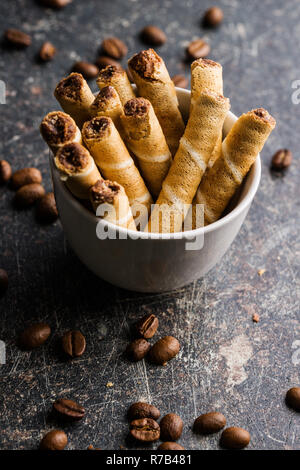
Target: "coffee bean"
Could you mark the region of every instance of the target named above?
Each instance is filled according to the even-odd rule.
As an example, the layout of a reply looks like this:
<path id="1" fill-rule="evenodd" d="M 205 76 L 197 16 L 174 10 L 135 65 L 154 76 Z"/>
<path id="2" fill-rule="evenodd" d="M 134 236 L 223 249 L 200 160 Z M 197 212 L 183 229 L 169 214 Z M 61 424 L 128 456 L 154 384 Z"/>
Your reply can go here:
<path id="1" fill-rule="evenodd" d="M 43 438 L 40 444 L 40 449 L 43 450 L 64 450 L 68 442 L 68 440 L 67 436 L 64 431 L 58 430 L 53 430 L 49 432 L 43 437 Z"/>
<path id="2" fill-rule="evenodd" d="M 158 420 L 160 416 L 160 411 L 153 405 L 146 403 L 142 402 L 138 402 L 131 405 L 128 411 L 128 419 L 131 421 L 136 419 L 149 418 L 153 419 L 154 420 Z"/>
<path id="3" fill-rule="evenodd" d="M 100 70 L 108 66 L 109 65 L 113 65 L 122 69 L 122 66 L 115 60 L 110 57 L 104 56 L 99 56 L 96 61 L 96 64 Z"/>
<path id="4" fill-rule="evenodd" d="M 179 74 L 174 76 L 173 75 L 172 80 L 173 82 L 176 87 L 185 88 L 187 88 L 188 84 L 188 79 L 184 76 Z"/>
<path id="5" fill-rule="evenodd" d="M 156 449 L 159 450 L 184 450 L 186 449 L 179 444 L 175 442 L 164 442 Z"/>
<path id="6" fill-rule="evenodd" d="M 123 58 L 127 53 L 128 49 L 127 47 L 123 41 L 115 37 L 110 37 L 105 39 L 104 39 L 101 45 L 101 49 L 104 54 L 108 56 L 118 60 Z"/>
<path id="7" fill-rule="evenodd" d="M 19 338 L 19 343 L 22 348 L 27 350 L 31 350 L 36 348 L 40 346 L 45 343 L 45 341 L 49 338 L 51 331 L 50 327 L 48 324 L 41 322 L 42 323 L 37 323 L 30 326 L 25 329 L 21 334 Z"/>
<path id="8" fill-rule="evenodd" d="M 153 314 L 150 314 L 145 316 L 136 324 L 136 328 L 139 335 L 146 339 L 149 339 L 153 337 L 157 330 L 159 322 L 157 317 Z"/>
<path id="9" fill-rule="evenodd" d="M 49 61 L 53 59 L 57 51 L 55 47 L 52 43 L 48 42 L 45 42 L 42 46 L 39 52 L 39 57 L 43 62 Z"/>
<path id="10" fill-rule="evenodd" d="M 183 427 L 183 423 L 182 419 L 176 414 L 174 413 L 170 413 L 166 415 L 165 415 L 160 422 L 161 434 L 161 439 L 165 441 L 175 441 L 179 439 L 182 433 Z"/>
<path id="11" fill-rule="evenodd" d="M 51 192 L 46 194 L 38 201 L 36 211 L 36 216 L 38 220 L 42 223 L 53 223 L 58 218 L 58 214 L 54 193 Z"/>
<path id="12" fill-rule="evenodd" d="M 45 190 L 42 185 L 35 183 L 31 183 L 33 184 L 29 184 L 25 185 L 18 189 L 15 195 L 14 201 L 17 208 L 22 209 L 29 207 L 44 196 L 45 194 Z"/>
<path id="13" fill-rule="evenodd" d="M 42 177 L 41 173 L 38 169 L 34 168 L 23 168 L 23 169 L 16 171 L 12 176 L 11 181 L 13 189 L 17 189 L 25 185 L 33 183 L 41 183 L 42 181 Z"/>
<path id="14" fill-rule="evenodd" d="M 215 6 L 210 8 L 205 12 L 203 19 L 203 22 L 205 26 L 214 27 L 218 26 L 223 20 L 224 15 L 222 10 L 218 7 Z"/>
<path id="15" fill-rule="evenodd" d="M 297 411 L 300 411 L 300 387 L 294 387 L 290 389 L 289 389 L 286 395 L 286 401 L 288 405 L 292 408 Z"/>
<path id="16" fill-rule="evenodd" d="M 57 413 L 59 417 L 68 420 L 79 420 L 83 418 L 85 414 L 85 410 L 82 406 L 75 402 L 71 400 L 62 398 L 57 400 L 53 403 L 53 410 Z"/>
<path id="17" fill-rule="evenodd" d="M 0 184 L 4 184 L 8 182 L 10 179 L 12 174 L 12 170 L 10 164 L 6 161 L 4 160 L 0 160 Z"/>
<path id="18" fill-rule="evenodd" d="M 222 413 L 218 412 L 209 412 L 201 415 L 195 420 L 193 428 L 193 432 L 200 434 L 211 434 L 219 431 L 225 427 L 226 423 L 226 418 Z"/>
<path id="19" fill-rule="evenodd" d="M 249 432 L 242 428 L 238 427 L 229 427 L 222 432 L 220 442 L 221 447 L 229 449 L 241 449 L 245 447 L 249 444 L 251 438 Z"/>
<path id="20" fill-rule="evenodd" d="M 149 25 L 145 27 L 141 31 L 140 35 L 141 39 L 147 44 L 154 46 L 158 46 L 163 45 L 166 41 L 167 39 L 165 33 L 159 28 L 153 25 Z"/>
<path id="21" fill-rule="evenodd" d="M 89 79 L 93 79 L 97 77 L 99 73 L 99 68 L 95 65 L 91 63 L 83 61 L 80 61 L 75 63 L 72 70 L 75 72 L 82 74 L 84 78 Z"/>
<path id="22" fill-rule="evenodd" d="M 86 342 L 85 338 L 79 330 L 74 330 L 67 332 L 62 338 L 62 346 L 64 351 L 68 356 L 73 357 L 77 357 L 81 356 L 84 352 L 86 347 Z"/>
<path id="23" fill-rule="evenodd" d="M 291 151 L 287 149 L 280 149 L 273 155 L 271 164 L 273 169 L 279 171 L 284 170 L 290 166 L 292 162 L 293 157 Z"/>
<path id="24" fill-rule="evenodd" d="M 2 297 L 5 293 L 8 287 L 8 277 L 7 272 L 3 269 L 0 268 L 0 297 Z"/>
<path id="25" fill-rule="evenodd" d="M 45 6 L 50 8 L 57 9 L 63 8 L 67 5 L 73 1 L 71 0 L 40 0 L 40 3 Z"/>
<path id="26" fill-rule="evenodd" d="M 195 60 L 197 59 L 206 57 L 210 52 L 210 47 L 208 43 L 202 39 L 196 39 L 189 44 L 186 49 L 187 58 L 190 60 Z"/>
<path id="27" fill-rule="evenodd" d="M 94 448 L 94 446 L 93 445 L 89 445 L 87 449 L 88 450 L 92 450 L 99 451 L 102 449 L 98 448 Z"/>
<path id="28" fill-rule="evenodd" d="M 126 70 L 127 76 L 130 82 L 130 83 L 134 83 L 134 81 L 131 71 L 127 68 Z"/>
<path id="29" fill-rule="evenodd" d="M 7 29 L 4 34 L 4 37 L 8 44 L 9 44 L 17 48 L 22 48 L 30 46 L 32 41 L 30 36 L 27 34 L 19 30 L 15 29 Z"/>
<path id="30" fill-rule="evenodd" d="M 180 349 L 180 345 L 177 339 L 171 336 L 165 336 L 156 342 L 152 347 L 149 352 L 149 360 L 155 364 L 164 365 L 170 360 L 175 357 L 178 353 Z"/>
<path id="31" fill-rule="evenodd" d="M 128 358 L 132 361 L 136 362 L 141 360 L 145 357 L 149 350 L 151 346 L 149 342 L 144 339 L 136 339 L 127 346 L 126 350 L 126 354 Z"/>
<path id="32" fill-rule="evenodd" d="M 153 442 L 159 439 L 160 435 L 160 427 L 156 421 L 152 419 L 148 418 L 140 419 L 135 420 L 130 423 L 130 432 L 131 436 L 137 440 L 147 442 Z"/>

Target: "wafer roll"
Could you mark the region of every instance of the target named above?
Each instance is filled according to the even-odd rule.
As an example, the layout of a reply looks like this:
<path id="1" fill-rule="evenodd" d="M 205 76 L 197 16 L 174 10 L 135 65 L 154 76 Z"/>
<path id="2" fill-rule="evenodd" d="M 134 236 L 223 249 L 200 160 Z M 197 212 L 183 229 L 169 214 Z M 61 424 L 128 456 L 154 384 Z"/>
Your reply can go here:
<path id="1" fill-rule="evenodd" d="M 80 129 L 86 120 L 90 119 L 90 107 L 94 100 L 94 96 L 87 83 L 81 74 L 77 73 L 71 73 L 70 75 L 59 82 L 54 92 L 54 96 L 58 101 L 65 112 L 72 116 Z"/>
<path id="2" fill-rule="evenodd" d="M 124 114 L 121 118 L 125 132 L 125 140 L 128 147 L 138 159 L 139 167 L 148 188 L 153 196 L 158 196 L 162 186 L 162 183 L 166 176 L 171 163 L 171 154 L 166 142 L 163 132 L 150 102 L 144 98 L 135 98 L 127 102 L 124 108 Z"/>
<path id="3" fill-rule="evenodd" d="M 51 150 L 55 154 L 59 148 L 66 144 L 75 142 L 77 143 L 81 143 L 81 133 L 74 120 L 67 114 L 63 112 L 59 111 L 55 111 L 47 114 L 42 121 L 40 127 L 40 131 L 43 138 L 48 145 Z"/>
<path id="4" fill-rule="evenodd" d="M 222 144 L 222 153 L 220 158 L 215 162 L 214 166 L 207 171 L 202 180 L 197 192 L 196 201 L 200 204 L 204 204 L 205 225 L 209 224 L 219 219 L 237 189 L 242 183 L 244 178 L 254 162 L 258 154 L 262 149 L 269 135 L 276 125 L 275 119 L 263 108 L 258 108 L 240 116 L 226 137 Z"/>
<path id="5" fill-rule="evenodd" d="M 65 145 L 58 150 L 54 159 L 56 167 L 59 171 L 61 176 L 61 180 L 64 181 L 69 190 L 78 198 L 83 199 L 89 199 L 89 190 L 101 177 L 94 161 L 87 149 L 78 143 L 71 143 Z"/>
<path id="6" fill-rule="evenodd" d="M 152 48 L 146 51 L 142 51 L 131 58 L 128 63 L 130 71 L 137 86 L 138 94 L 143 97 L 148 99 L 151 103 L 162 128 L 164 134 L 169 148 L 172 154 L 175 155 L 181 137 L 184 131 L 184 125 L 182 117 L 178 107 L 178 102 L 174 84 L 171 79 L 163 60 L 156 53 Z"/>
<path id="7" fill-rule="evenodd" d="M 136 230 L 136 228 L 130 207 L 128 198 L 123 187 L 117 183 L 106 180 L 99 180 L 89 189 L 90 200 L 96 214 L 106 220 L 116 225 L 133 230 Z"/>
<path id="8" fill-rule="evenodd" d="M 201 179 L 206 169 L 212 151 L 216 143 L 226 115 L 230 107 L 229 100 L 206 89 L 194 104 L 183 136 L 180 141 L 179 147 L 167 176 L 162 185 L 162 189 L 153 212 L 152 212 L 148 229 L 152 232 L 173 233 L 181 230 L 183 220 L 192 202 Z"/>
<path id="9" fill-rule="evenodd" d="M 121 136 L 123 135 L 123 129 L 121 121 L 121 117 L 124 113 L 122 105 L 118 94 L 115 89 L 111 86 L 106 86 L 98 93 L 90 109 L 91 117 L 97 117 L 106 116 L 111 118 L 114 124 Z"/>
<path id="10" fill-rule="evenodd" d="M 135 94 L 128 78 L 126 71 L 121 67 L 113 65 L 109 65 L 101 70 L 98 76 L 97 80 L 97 84 L 100 90 L 107 86 L 111 86 L 115 88 L 120 98 L 123 107 L 127 101 L 135 97 Z"/>
<path id="11" fill-rule="evenodd" d="M 82 130 L 82 134 L 85 144 L 94 158 L 96 163 L 105 177 L 111 181 L 115 181 L 119 184 L 124 187 L 131 206 L 137 203 L 145 205 L 149 211 L 151 206 L 152 200 L 151 196 L 135 164 L 119 134 L 111 118 L 107 117 L 95 117 L 91 121 L 86 122 Z"/>

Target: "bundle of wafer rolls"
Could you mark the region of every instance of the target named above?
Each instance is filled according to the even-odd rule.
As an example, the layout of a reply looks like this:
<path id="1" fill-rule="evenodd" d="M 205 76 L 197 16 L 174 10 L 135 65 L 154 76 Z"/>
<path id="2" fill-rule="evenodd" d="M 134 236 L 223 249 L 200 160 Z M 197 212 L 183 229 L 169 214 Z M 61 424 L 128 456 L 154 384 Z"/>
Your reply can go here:
<path id="1" fill-rule="evenodd" d="M 186 230 L 185 223 L 190 216 L 193 229 L 213 223 L 221 217 L 246 176 L 276 123 L 273 117 L 263 108 L 258 108 L 241 115 L 223 141 L 223 125 L 230 108 L 229 99 L 223 96 L 222 65 L 208 59 L 198 59 L 191 64 L 191 99 L 189 116 L 185 125 L 179 108 L 176 90 L 163 60 L 152 48 L 136 54 L 128 60 L 128 66 L 136 87 L 129 82 L 126 71 L 119 66 L 108 66 L 100 71 L 96 82 L 100 90 L 95 96 L 80 73 L 72 73 L 60 81 L 53 93 L 64 111 L 54 111 L 47 114 L 40 125 L 41 134 L 53 154 L 54 164 L 69 191 L 78 199 L 89 202 L 96 215 L 108 222 L 130 230 L 143 230 L 154 233 L 172 233 Z"/>

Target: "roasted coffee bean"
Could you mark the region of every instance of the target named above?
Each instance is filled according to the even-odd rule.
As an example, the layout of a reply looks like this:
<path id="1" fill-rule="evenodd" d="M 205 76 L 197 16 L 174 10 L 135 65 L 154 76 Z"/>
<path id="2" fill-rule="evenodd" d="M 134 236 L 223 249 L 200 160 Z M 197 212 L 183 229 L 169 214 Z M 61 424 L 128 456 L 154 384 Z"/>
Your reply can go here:
<path id="1" fill-rule="evenodd" d="M 175 442 L 164 442 L 156 449 L 159 450 L 184 450 L 186 449 L 179 444 Z"/>
<path id="2" fill-rule="evenodd" d="M 200 434 L 210 434 L 215 433 L 219 431 L 225 427 L 226 423 L 226 418 L 222 413 L 218 412 L 210 412 L 201 415 L 195 420 L 193 428 L 193 432 Z"/>
<path id="3" fill-rule="evenodd" d="M 149 314 L 149 315 L 144 316 L 141 320 L 137 322 L 136 327 L 137 331 L 139 335 L 146 339 L 149 339 L 153 337 L 157 330 L 159 322 L 157 317 L 153 314 Z"/>
<path id="4" fill-rule="evenodd" d="M 210 8 L 205 12 L 203 19 L 203 22 L 205 26 L 214 27 L 218 26 L 223 20 L 224 15 L 222 10 L 218 7 L 215 6 Z"/>
<path id="5" fill-rule="evenodd" d="M 141 31 L 140 35 L 141 39 L 147 44 L 154 46 L 158 46 L 163 45 L 166 41 L 167 39 L 165 33 L 159 28 L 153 25 L 149 25 L 145 27 Z"/>
<path id="6" fill-rule="evenodd" d="M 10 164 L 6 161 L 4 160 L 0 160 L 0 184 L 4 184 L 8 182 L 10 179 L 12 174 L 12 170 Z"/>
<path id="7" fill-rule="evenodd" d="M 31 183 L 33 184 L 29 184 L 25 185 L 18 189 L 15 195 L 14 201 L 16 206 L 21 209 L 29 207 L 44 196 L 45 194 L 45 190 L 41 184 L 35 183 Z"/>
<path id="8" fill-rule="evenodd" d="M 79 330 L 74 330 L 67 332 L 62 338 L 62 346 L 64 351 L 68 356 L 73 357 L 77 357 L 81 356 L 84 352 L 86 347 L 86 342 L 85 338 Z"/>
<path id="9" fill-rule="evenodd" d="M 8 287 L 8 277 L 7 272 L 3 269 L 0 268 L 0 297 L 2 297 L 5 293 Z"/>
<path id="10" fill-rule="evenodd" d="M 170 413 L 166 415 L 165 415 L 160 422 L 161 435 L 161 439 L 165 441 L 175 441 L 179 439 L 182 433 L 183 427 L 183 423 L 182 419 L 176 414 L 174 413 Z"/>
<path id="11" fill-rule="evenodd" d="M 172 80 L 173 82 L 176 87 L 185 88 L 187 88 L 188 84 L 188 80 L 185 76 L 178 74 L 174 76 L 173 75 Z"/>
<path id="12" fill-rule="evenodd" d="M 31 350 L 36 348 L 40 346 L 45 343 L 45 341 L 49 338 L 51 331 L 50 327 L 48 324 L 41 322 L 42 323 L 37 323 L 30 326 L 25 329 L 21 334 L 19 338 L 19 343 L 22 348 L 27 350 Z"/>
<path id="13" fill-rule="evenodd" d="M 73 1 L 71 0 L 40 0 L 40 3 L 45 6 L 51 8 L 58 9 L 63 8 Z"/>
<path id="14" fill-rule="evenodd" d="M 41 60 L 45 62 L 50 61 L 53 59 L 57 51 L 55 47 L 52 43 L 48 42 L 45 42 L 42 46 L 39 52 L 39 57 Z"/>
<path id="15" fill-rule="evenodd" d="M 92 450 L 99 451 L 102 449 L 98 448 L 94 448 L 94 446 L 93 445 L 89 445 L 87 449 L 88 450 Z"/>
<path id="16" fill-rule="evenodd" d="M 160 416 L 160 411 L 153 405 L 146 403 L 142 402 L 138 402 L 131 405 L 128 411 L 128 419 L 131 421 L 136 419 L 149 418 L 153 419 L 154 420 L 158 420 Z"/>
<path id="17" fill-rule="evenodd" d="M 145 357 L 149 350 L 151 346 L 149 342 L 142 338 L 141 339 L 137 339 L 132 342 L 127 346 L 126 351 L 126 356 L 132 361 L 136 362 L 141 360 Z"/>
<path id="18" fill-rule="evenodd" d="M 197 59 L 207 57 L 210 52 L 210 47 L 208 43 L 202 39 L 196 39 L 189 44 L 186 49 L 186 52 L 188 60 L 195 60 Z"/>
<path id="19" fill-rule="evenodd" d="M 7 29 L 4 34 L 4 37 L 7 42 L 8 43 L 13 46 L 19 48 L 27 47 L 30 46 L 32 41 L 30 36 L 27 34 L 19 30 L 15 29 Z"/>
<path id="20" fill-rule="evenodd" d="M 43 438 L 40 444 L 40 449 L 43 450 L 64 450 L 68 442 L 68 440 L 67 436 L 64 431 L 58 430 L 53 430 L 49 432 L 43 437 Z"/>
<path id="21" fill-rule="evenodd" d="M 177 355 L 180 349 L 180 345 L 177 339 L 171 336 L 165 336 L 156 342 L 152 347 L 149 352 L 149 360 L 153 363 L 161 365 L 165 365 L 166 363 Z"/>
<path id="22" fill-rule="evenodd" d="M 38 220 L 42 223 L 53 223 L 58 217 L 58 213 L 55 199 L 54 194 L 53 192 L 45 194 L 39 201 L 38 200 L 36 211 L 36 216 Z"/>
<path id="23" fill-rule="evenodd" d="M 62 418 L 66 420 L 79 420 L 83 418 L 85 414 L 85 410 L 82 406 L 75 402 L 71 400 L 62 398 L 57 400 L 53 403 L 53 410 L 58 414 L 60 418 Z"/>
<path id="24" fill-rule="evenodd" d="M 127 53 L 128 49 L 127 47 L 123 41 L 115 37 L 110 37 L 105 39 L 104 39 L 101 45 L 101 49 L 104 54 L 108 56 L 118 60 L 123 58 Z"/>
<path id="25" fill-rule="evenodd" d="M 115 60 L 110 57 L 104 56 L 99 56 L 96 61 L 96 64 L 100 70 L 108 66 L 109 65 L 113 65 L 117 67 L 122 68 L 122 66 Z"/>
<path id="26" fill-rule="evenodd" d="M 249 432 L 242 428 L 238 427 L 229 427 L 222 432 L 220 442 L 221 447 L 229 449 L 241 449 L 245 447 L 249 444 L 251 438 Z"/>
<path id="27" fill-rule="evenodd" d="M 291 151 L 287 149 L 280 149 L 273 155 L 271 164 L 273 169 L 279 171 L 285 170 L 287 168 L 291 165 L 293 157 Z"/>
<path id="28" fill-rule="evenodd" d="M 17 171 L 13 173 L 11 180 L 12 185 L 13 189 L 17 189 L 25 185 L 33 183 L 41 183 L 42 181 L 42 176 L 40 171 L 36 168 L 24 168 L 22 169 Z"/>
<path id="29" fill-rule="evenodd" d="M 147 442 L 152 442 L 158 440 L 160 436 L 160 427 L 156 421 L 152 419 L 148 418 L 140 419 L 135 420 L 130 423 L 130 432 L 131 436 L 137 440 Z"/>
<path id="30" fill-rule="evenodd" d="M 286 401 L 288 405 L 292 408 L 297 411 L 300 411 L 300 387 L 294 387 L 290 389 L 289 389 L 286 395 Z"/>
<path id="31" fill-rule="evenodd" d="M 82 74 L 84 78 L 89 79 L 93 79 L 97 77 L 99 73 L 99 68 L 95 65 L 91 63 L 83 61 L 80 61 L 75 63 L 72 70 L 75 72 Z"/>

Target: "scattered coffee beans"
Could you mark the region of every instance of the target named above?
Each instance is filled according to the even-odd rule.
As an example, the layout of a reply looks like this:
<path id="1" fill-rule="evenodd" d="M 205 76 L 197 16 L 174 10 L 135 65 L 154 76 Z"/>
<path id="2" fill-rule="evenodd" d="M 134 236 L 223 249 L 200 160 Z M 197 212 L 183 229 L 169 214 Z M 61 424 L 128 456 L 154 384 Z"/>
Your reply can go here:
<path id="1" fill-rule="evenodd" d="M 42 177 L 41 173 L 38 169 L 34 168 L 23 168 L 23 169 L 16 171 L 12 176 L 11 181 L 13 189 L 17 189 L 25 185 L 33 183 L 39 183 L 39 185 L 42 181 Z"/>
<path id="2" fill-rule="evenodd" d="M 85 410 L 82 406 L 75 402 L 71 400 L 67 399 L 57 399 L 53 404 L 53 409 L 59 417 L 64 419 L 67 420 L 79 420 L 83 418 L 85 414 Z"/>
<path id="3" fill-rule="evenodd" d="M 153 337 L 157 330 L 159 322 L 158 323 L 158 319 L 154 314 L 150 314 L 145 316 L 137 323 L 136 328 L 139 335 L 146 339 L 149 339 Z"/>
<path id="4" fill-rule="evenodd" d="M 36 348 L 40 346 L 45 343 L 45 341 L 49 338 L 51 331 L 50 327 L 48 324 L 41 322 L 42 323 L 37 323 L 30 326 L 25 329 L 21 334 L 19 338 L 19 343 L 22 348 L 27 350 L 31 350 Z"/>
<path id="5" fill-rule="evenodd" d="M 165 365 L 166 363 L 177 355 L 180 349 L 180 345 L 177 339 L 171 336 L 165 336 L 156 342 L 152 347 L 149 352 L 149 358 L 151 362 L 161 365 Z"/>
<path id="6" fill-rule="evenodd" d="M 149 25 L 145 27 L 144 27 L 140 34 L 142 40 L 147 44 L 154 46 L 158 46 L 163 45 L 166 41 L 167 39 L 165 33 L 159 28 L 153 25 Z"/>
<path id="7" fill-rule="evenodd" d="M 188 84 L 188 79 L 184 76 L 179 74 L 174 76 L 173 75 L 172 80 L 173 82 L 176 87 L 185 88 L 187 88 Z"/>
<path id="8" fill-rule="evenodd" d="M 84 78 L 89 79 L 93 79 L 97 77 L 99 73 L 99 68 L 95 65 L 91 63 L 83 61 L 80 61 L 75 63 L 72 70 L 75 72 L 82 74 Z"/>
<path id="9" fill-rule="evenodd" d="M 289 389 L 286 395 L 286 401 L 288 405 L 292 408 L 297 411 L 300 411 L 300 387 L 294 387 L 290 389 Z"/>
<path id="10" fill-rule="evenodd" d="M 74 330 L 67 332 L 62 338 L 62 346 L 64 351 L 68 356 L 73 357 L 77 357 L 81 356 L 84 352 L 86 347 L 86 342 L 85 338 L 79 330 Z"/>
<path id="11" fill-rule="evenodd" d="M 165 415 L 160 422 L 161 435 L 161 439 L 165 441 L 175 441 L 179 439 L 182 433 L 183 427 L 183 423 L 182 419 L 176 414 L 174 413 L 170 413 L 166 415 Z"/>
<path id="12" fill-rule="evenodd" d="M 249 432 L 242 428 L 238 427 L 229 427 L 222 432 L 220 442 L 221 447 L 229 449 L 241 449 L 245 447 L 249 444 L 251 438 Z"/>
<path id="13" fill-rule="evenodd" d="M 71 0 L 40 0 L 40 3 L 44 5 L 45 6 L 56 9 L 59 9 L 64 7 L 73 1 Z"/>
<path id="14" fill-rule="evenodd" d="M 222 413 L 218 412 L 209 412 L 201 415 L 195 420 L 193 428 L 193 432 L 200 434 L 210 434 L 215 433 L 219 431 L 225 427 L 226 423 L 226 418 Z"/>
<path id="15" fill-rule="evenodd" d="M 45 194 L 39 201 L 38 200 L 36 211 L 36 216 L 38 220 L 42 223 L 53 223 L 58 217 L 58 213 L 56 204 L 54 194 L 53 192 Z"/>
<path id="16" fill-rule="evenodd" d="M 134 419 L 150 418 L 154 420 L 158 420 L 160 416 L 160 411 L 153 405 L 146 403 L 142 402 L 138 402 L 131 405 L 128 411 L 128 419 L 131 421 L 136 420 Z"/>
<path id="17" fill-rule="evenodd" d="M 104 68 L 109 65 L 114 65 L 114 66 L 122 68 L 122 66 L 115 60 L 110 57 L 104 56 L 99 56 L 96 61 L 96 64 L 100 70 Z"/>
<path id="18" fill-rule="evenodd" d="M 156 449 L 159 450 L 184 450 L 186 449 L 179 444 L 175 442 L 164 442 Z"/>
<path id="19" fill-rule="evenodd" d="M 205 12 L 203 19 L 204 26 L 215 27 L 221 24 L 223 20 L 224 15 L 222 10 L 218 7 L 215 6 L 210 8 Z"/>
<path id="20" fill-rule="evenodd" d="M 293 157 L 291 151 L 287 149 L 280 149 L 273 155 L 271 165 L 274 170 L 280 171 L 284 170 L 290 166 L 292 162 Z"/>
<path id="21" fill-rule="evenodd" d="M 137 339 L 132 342 L 127 346 L 126 350 L 126 354 L 128 358 L 132 361 L 136 362 L 141 360 L 145 357 L 149 350 L 151 346 L 149 342 L 142 338 L 141 339 Z"/>
<path id="22" fill-rule="evenodd" d="M 4 184 L 8 182 L 10 179 L 12 174 L 12 170 L 10 164 L 6 161 L 4 160 L 0 160 L 0 184 Z"/>
<path id="23" fill-rule="evenodd" d="M 3 269 L 0 268 L 0 297 L 2 297 L 5 293 L 8 287 L 8 277 L 7 272 Z"/>
<path id="24" fill-rule="evenodd" d="M 119 60 L 123 58 L 127 53 L 128 49 L 124 42 L 121 40 L 115 37 L 110 37 L 105 39 L 104 39 L 101 45 L 101 49 L 104 54 L 114 59 Z"/>
<path id="25" fill-rule="evenodd" d="M 130 423 L 130 432 L 131 436 L 137 440 L 147 442 L 152 442 L 158 440 L 160 436 L 160 427 L 156 421 L 152 419 L 148 418 L 140 419 L 135 420 Z"/>
<path id="26" fill-rule="evenodd" d="M 43 438 L 40 445 L 40 449 L 43 450 L 64 450 L 68 442 L 68 440 L 67 436 L 64 431 L 58 430 L 53 430 L 49 432 L 43 437 Z"/>
<path id="27" fill-rule="evenodd" d="M 20 209 L 26 208 L 31 206 L 45 195 L 45 190 L 41 184 L 35 183 L 31 183 L 33 184 L 29 184 L 25 185 L 18 189 L 15 195 L 14 201 L 16 206 Z"/>
<path id="28" fill-rule="evenodd" d="M 200 58 L 204 58 L 208 56 L 210 52 L 210 47 L 208 43 L 202 39 L 196 39 L 189 44 L 186 49 L 186 52 L 188 60 L 195 60 Z"/>
<path id="29" fill-rule="evenodd" d="M 50 61 L 53 59 L 57 51 L 55 47 L 52 43 L 48 42 L 45 42 L 42 46 L 39 52 L 39 57 L 41 60 L 45 62 Z"/>
<path id="30" fill-rule="evenodd" d="M 22 48 L 30 46 L 32 41 L 31 42 L 31 37 L 27 34 L 19 30 L 15 29 L 9 29 L 5 31 L 4 36 L 5 40 L 11 45 L 18 48 Z"/>

